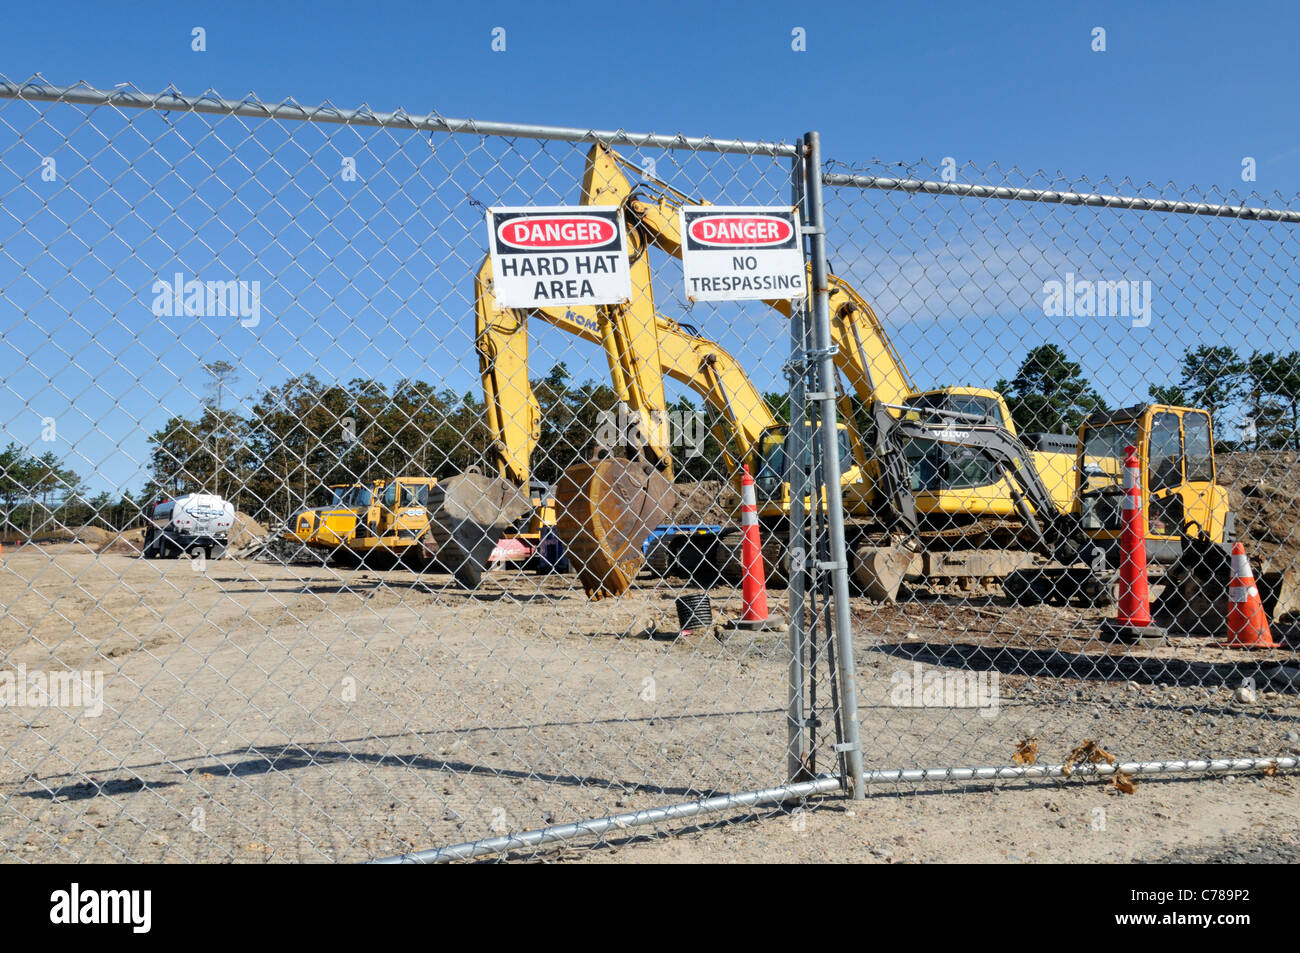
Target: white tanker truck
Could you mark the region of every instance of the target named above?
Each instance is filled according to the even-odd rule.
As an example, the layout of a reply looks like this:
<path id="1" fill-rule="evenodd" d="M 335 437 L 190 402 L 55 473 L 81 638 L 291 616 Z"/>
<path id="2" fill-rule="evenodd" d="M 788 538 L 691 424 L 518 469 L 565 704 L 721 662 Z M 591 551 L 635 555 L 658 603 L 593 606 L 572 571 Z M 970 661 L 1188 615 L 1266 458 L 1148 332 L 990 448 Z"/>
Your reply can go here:
<path id="1" fill-rule="evenodd" d="M 192 493 L 174 499 L 157 503 L 146 517 L 144 542 L 142 553 L 146 558 L 174 559 L 186 554 L 196 558 L 201 556 L 207 559 L 219 558 L 226 550 L 229 532 L 234 522 L 235 510 L 233 504 L 216 495 L 199 493 Z"/>

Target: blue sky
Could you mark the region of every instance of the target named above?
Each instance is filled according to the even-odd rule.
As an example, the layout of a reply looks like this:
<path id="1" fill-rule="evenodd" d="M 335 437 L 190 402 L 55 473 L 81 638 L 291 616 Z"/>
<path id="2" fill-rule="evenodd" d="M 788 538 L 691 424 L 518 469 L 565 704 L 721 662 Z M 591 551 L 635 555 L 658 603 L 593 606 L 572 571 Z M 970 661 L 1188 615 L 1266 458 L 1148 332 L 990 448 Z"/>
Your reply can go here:
<path id="1" fill-rule="evenodd" d="M 961 180 L 1200 194 L 1274 205 L 1291 203 L 1300 187 L 1294 46 L 1300 15 L 1286 3 L 1002 4 L 983 14 L 966 5 L 849 4 L 794 11 L 788 4 L 496 4 L 312 3 L 15 8 L 0 35 L 0 75 L 19 81 L 39 72 L 48 82 L 256 97 L 550 124 L 787 140 L 811 128 L 822 132 L 825 156 L 860 165 L 878 159 L 930 178 L 953 156 Z M 475 201 L 566 202 L 581 154 L 565 145 L 522 149 L 550 179 L 508 180 L 520 150 L 463 138 L 430 151 L 427 140 L 348 130 L 289 130 L 101 113 L 0 102 L 0 400 L 0 439 L 56 451 L 100 489 L 140 486 L 146 435 L 170 413 L 193 414 L 202 390 L 201 361 L 232 357 L 243 369 L 238 398 L 301 370 L 346 380 L 378 368 L 389 382 L 407 373 L 465 390 L 474 387 L 465 284 L 483 244 Z M 1010 373 L 1026 345 L 1061 342 L 1116 403 L 1143 396 L 1148 381 L 1168 381 L 1182 347 L 1203 341 L 1262 347 L 1249 328 L 1286 326 L 1265 346 L 1293 348 L 1296 243 L 1291 228 L 852 193 L 828 197 L 835 264 L 876 303 L 919 385 L 991 382 Z M 262 280 L 267 321 L 252 329 L 152 317 L 140 298 L 156 275 L 214 273 Z M 1036 300 L 1045 276 L 1149 280 L 1155 289 L 1155 321 L 1139 330 L 1116 318 L 1045 321 Z M 684 317 L 750 360 L 761 385 L 776 386 L 785 339 L 778 320 L 751 310 L 696 309 Z M 707 174 L 687 157 L 660 157 L 660 174 L 715 201 L 780 201 L 782 169 L 738 162 Z M 601 360 L 553 334 L 538 334 L 539 365 L 559 358 L 594 376 Z M 363 187 L 350 194 L 329 177 L 341 154 L 361 154 Z M 58 154 L 69 191 L 41 191 L 39 160 Z M 59 440 L 41 443 L 42 417 L 58 420 Z M 1257 182 L 1241 182 L 1242 158 L 1255 158 Z M 506 28 L 506 52 L 491 51 L 492 29 Z M 191 50 L 193 27 L 206 29 L 206 52 Z M 806 53 L 790 49 L 793 28 L 806 30 Z M 1090 49 L 1096 26 L 1106 29 L 1106 52 Z M 664 310 L 685 307 L 669 286 Z"/>

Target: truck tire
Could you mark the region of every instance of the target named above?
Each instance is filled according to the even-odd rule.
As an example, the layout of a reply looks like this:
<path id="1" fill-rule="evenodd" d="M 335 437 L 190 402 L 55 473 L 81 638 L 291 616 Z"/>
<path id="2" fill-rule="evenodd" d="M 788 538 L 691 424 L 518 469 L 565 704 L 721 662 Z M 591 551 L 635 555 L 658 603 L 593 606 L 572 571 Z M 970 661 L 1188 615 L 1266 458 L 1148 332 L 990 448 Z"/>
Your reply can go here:
<path id="1" fill-rule="evenodd" d="M 341 545 L 331 552 L 327 559 L 329 564 L 340 568 L 355 569 L 361 567 L 361 560 L 355 552 Z"/>

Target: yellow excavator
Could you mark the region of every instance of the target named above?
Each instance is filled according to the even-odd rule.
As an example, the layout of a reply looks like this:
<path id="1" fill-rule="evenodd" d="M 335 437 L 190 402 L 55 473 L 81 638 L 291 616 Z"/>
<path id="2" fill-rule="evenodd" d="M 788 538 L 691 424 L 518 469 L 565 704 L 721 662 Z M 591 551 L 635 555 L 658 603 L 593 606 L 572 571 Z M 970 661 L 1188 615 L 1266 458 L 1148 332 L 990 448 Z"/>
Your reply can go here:
<path id="1" fill-rule="evenodd" d="M 730 357 L 725 376 L 698 358 L 701 347 L 716 356 L 717 346 L 698 337 L 691 343 L 671 330 L 679 326 L 655 311 L 647 248 L 653 244 L 680 255 L 676 209 L 684 198 L 663 196 L 654 211 L 633 192 L 616 153 L 598 146 L 590 153 L 581 193 L 583 204 L 621 204 L 637 225 L 629 230 L 633 292 L 630 303 L 616 307 L 514 311 L 496 309 L 488 261 L 480 268 L 475 287 L 477 337 L 490 429 L 494 435 L 500 477 L 517 487 L 527 483 L 529 457 L 540 430 L 540 411 L 527 384 L 527 317 L 530 313 L 604 347 L 620 405 L 642 424 L 644 461 L 612 459 L 574 467 L 580 478 L 560 481 L 561 519 L 569 545 L 577 544 L 579 565 L 588 571 L 583 585 L 592 593 L 625 589 L 640 562 L 640 543 L 672 507 L 666 482 L 672 475 L 671 457 L 653 417 L 665 411 L 663 373 L 693 385 L 728 422 L 742 451 L 727 464 L 738 478 L 737 461 L 750 461 L 756 450 L 776 454 L 786 435 Z M 973 406 L 984 400 L 1003 423 L 1013 427 L 1004 401 L 994 392 L 965 387 L 918 394 L 872 308 L 846 284 L 837 281 L 834 288 L 837 364 L 863 402 L 917 399 L 924 404 Z M 922 508 L 952 516 L 1013 514 L 1015 508 L 1007 488 L 950 480 L 922 496 Z M 840 426 L 848 449 L 842 480 L 846 487 L 857 487 L 856 504 L 865 509 L 871 500 L 862 440 L 850 424 Z M 1044 456 L 1042 470 L 1058 475 L 1051 484 L 1062 502 L 1071 496 L 1069 459 L 1060 453 Z M 761 516 L 768 520 L 784 519 L 789 507 L 788 485 L 781 479 L 764 494 Z M 723 546 L 716 557 L 723 566 L 736 564 Z M 737 394 L 751 395 L 734 408 Z M 788 314 L 789 302 L 773 303 Z"/>
<path id="2" fill-rule="evenodd" d="M 1000 426 L 946 410 L 892 416 L 878 406 L 873 411 L 879 440 L 880 492 L 888 502 L 890 530 L 903 535 L 905 544 L 897 548 L 903 576 L 934 577 L 931 560 L 962 557 L 977 562 L 988 554 L 1004 562 L 984 564 L 989 579 L 999 581 L 1007 594 L 1019 601 L 1083 602 L 1094 606 L 1110 601 L 1120 558 L 1121 514 L 1124 498 L 1122 479 L 1126 448 L 1135 447 L 1138 456 L 1148 557 L 1152 564 L 1169 566 L 1172 579 L 1215 558 L 1235 531 L 1226 489 L 1216 483 L 1209 415 L 1204 410 L 1149 404 L 1089 415 L 1079 427 L 1075 450 L 1076 495 L 1066 508 L 1056 501 L 1026 454 L 1024 443 Z M 925 522 L 916 510 L 912 466 L 903 448 L 909 440 L 929 441 L 961 449 L 1007 479 L 1020 520 L 1010 535 L 991 533 L 963 551 L 949 552 L 942 532 L 925 533 Z M 1216 588 L 1226 598 L 1226 574 Z M 1023 563 L 1008 569 L 1007 560 Z"/>
<path id="3" fill-rule="evenodd" d="M 696 335 L 683 334 L 681 327 L 655 310 L 648 249 L 651 244 L 680 255 L 676 210 L 685 198 L 665 192 L 653 207 L 634 193 L 616 153 L 596 145 L 589 156 L 582 187 L 582 204 L 619 204 L 628 213 L 632 296 L 626 305 L 566 309 L 497 310 L 487 259 L 475 279 L 476 340 L 499 477 L 511 487 L 527 485 L 530 457 L 540 432 L 540 410 L 527 382 L 528 355 L 527 318 L 531 314 L 604 348 L 621 410 L 637 421 L 644 440 L 627 459 L 609 456 L 569 468 L 559 484 L 560 529 L 589 594 L 596 597 L 625 590 L 642 562 L 642 541 L 673 509 L 671 454 L 666 443 L 664 373 L 687 383 L 705 396 L 733 437 L 719 443 L 740 448 L 727 462 L 733 476 L 739 478 L 739 462 L 750 462 L 758 474 L 764 456 L 778 454 L 786 435 L 735 361 L 727 356 L 720 372 L 718 346 Z M 837 281 L 834 288 L 837 365 L 861 400 L 888 404 L 915 398 L 925 404 L 971 406 L 985 400 L 1005 425 L 1013 427 L 1005 402 L 996 393 L 967 387 L 918 393 L 871 307 L 846 284 Z M 988 484 L 954 481 L 928 489 L 921 507 L 955 518 L 972 515 L 1010 515 L 1016 511 L 1010 493 L 994 476 Z M 873 500 L 864 443 L 847 416 L 840 428 L 848 450 L 841 479 L 846 488 L 858 487 L 851 504 L 865 512 Z M 765 480 L 760 517 L 770 521 L 782 520 L 789 511 L 788 482 Z M 1051 485 L 1062 502 L 1070 497 L 1070 465 L 1059 452 L 1043 462 L 1042 471 L 1060 475 Z M 739 538 L 726 533 L 713 557 L 724 567 L 737 564 L 726 544 Z M 788 314 L 789 302 L 771 302 Z"/>
<path id="4" fill-rule="evenodd" d="M 905 575 L 934 581 L 977 578 L 1005 580 L 1022 593 L 1039 592 L 1045 583 L 1055 592 L 1098 590 L 1108 531 L 1089 526 L 1087 514 L 1108 493 L 1082 481 L 1100 466 L 1086 450 L 1085 432 L 1102 424 L 1090 418 L 1074 445 L 1053 434 L 1018 438 L 1004 399 L 994 392 L 974 387 L 917 392 L 873 310 L 846 282 L 832 278 L 830 291 L 836 367 L 874 417 L 872 444 L 861 439 L 848 412 L 841 430 L 844 487 L 855 576 L 870 595 L 892 599 Z M 621 401 L 644 421 L 642 459 L 580 464 L 578 478 L 561 482 L 561 523 L 591 595 L 623 591 L 641 563 L 641 543 L 670 510 L 671 456 L 652 415 L 664 408 L 663 373 L 693 385 L 732 430 L 728 466 L 749 459 L 763 489 L 760 506 L 770 540 L 786 536 L 780 523 L 790 509 L 785 427 L 776 423 L 736 363 L 727 358 L 718 374 L 719 348 L 655 312 L 647 252 L 651 245 L 680 256 L 677 209 L 691 201 L 660 182 L 653 198 L 634 191 L 621 169 L 632 168 L 612 151 L 596 145 L 589 156 L 581 197 L 585 204 L 621 204 L 627 222 L 633 281 L 631 303 L 617 307 L 520 312 L 496 310 L 487 261 L 476 278 L 476 303 L 480 363 L 501 478 L 518 487 L 528 479 L 528 459 L 540 429 L 539 410 L 527 383 L 527 317 L 530 313 L 604 347 Z M 1151 550 L 1181 551 L 1191 538 L 1220 544 L 1231 527 L 1221 489 L 1184 476 L 1152 498 Z M 1145 447 L 1156 421 L 1200 411 L 1149 405 L 1130 414 L 1135 438 Z M 1160 516 L 1162 501 L 1176 496 L 1186 502 L 1181 523 Z M 723 565 L 732 563 L 724 532 L 710 558 Z M 789 302 L 768 302 L 789 315 Z M 995 527 L 970 526 L 993 519 Z"/>

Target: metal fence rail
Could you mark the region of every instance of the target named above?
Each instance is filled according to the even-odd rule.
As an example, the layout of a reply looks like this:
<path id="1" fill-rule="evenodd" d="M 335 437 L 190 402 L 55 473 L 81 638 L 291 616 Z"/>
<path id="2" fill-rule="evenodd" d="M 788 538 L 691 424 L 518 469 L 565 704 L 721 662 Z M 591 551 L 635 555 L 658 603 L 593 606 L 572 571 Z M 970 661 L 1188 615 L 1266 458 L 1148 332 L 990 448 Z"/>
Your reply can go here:
<path id="1" fill-rule="evenodd" d="M 153 94 L 131 89 L 100 90 L 85 85 L 55 86 L 37 81 L 21 83 L 0 79 L 0 98 L 121 109 L 141 109 L 248 118 L 484 136 L 506 136 L 518 139 L 540 139 L 558 142 L 594 143 L 641 148 L 690 150 L 714 153 L 795 157 L 802 153 L 794 144 L 631 132 L 624 130 L 599 130 L 531 124 L 460 119 L 432 114 L 414 115 L 399 111 L 339 108 L 331 105 L 308 106 L 289 101 L 276 104 L 250 100 L 232 100 L 213 95 L 188 97 L 174 91 Z"/>
<path id="2" fill-rule="evenodd" d="M 1134 196 L 1000 186 L 827 172 L 821 178 L 829 186 L 1008 201 L 1018 201 L 1131 210 L 1292 223 L 1300 222 L 1300 212 L 1282 209 L 1162 199 Z"/>

